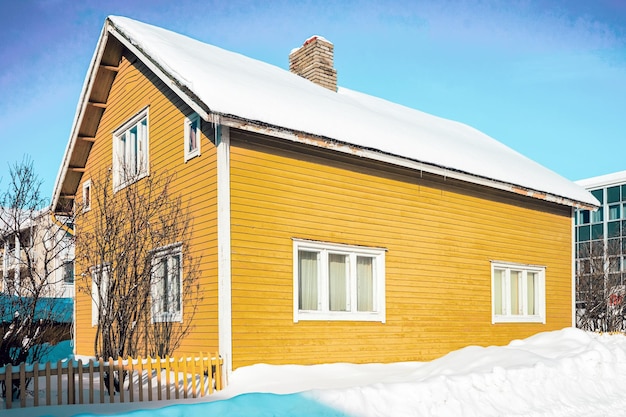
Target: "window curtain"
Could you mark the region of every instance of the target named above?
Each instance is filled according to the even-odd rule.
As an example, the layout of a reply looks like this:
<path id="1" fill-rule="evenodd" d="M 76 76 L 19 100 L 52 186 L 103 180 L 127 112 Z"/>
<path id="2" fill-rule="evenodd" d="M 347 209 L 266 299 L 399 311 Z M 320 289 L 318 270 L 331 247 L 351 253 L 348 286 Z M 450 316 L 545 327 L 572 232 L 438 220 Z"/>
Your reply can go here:
<path id="1" fill-rule="evenodd" d="M 160 315 L 165 311 L 167 311 L 167 302 L 165 298 L 167 283 L 167 258 L 163 257 L 156 260 L 155 267 L 154 281 L 152 284 L 152 298 L 153 316 L 160 319 Z"/>
<path id="2" fill-rule="evenodd" d="M 174 313 L 181 313 L 181 279 L 180 275 L 181 271 L 181 256 L 182 255 L 178 254 L 171 257 L 170 277 L 171 276 L 168 296 L 170 307 L 169 312 Z"/>
<path id="3" fill-rule="evenodd" d="M 505 314 L 503 307 L 503 301 L 502 296 L 503 290 L 504 274 L 504 270 L 496 269 L 494 272 L 494 309 L 496 315 L 500 315 Z"/>
<path id="4" fill-rule="evenodd" d="M 369 257 L 359 257 L 357 259 L 357 311 L 368 311 L 370 312 L 374 311 L 374 290 L 373 286 L 374 282 L 373 277 L 373 259 Z"/>
<path id="5" fill-rule="evenodd" d="M 527 310 L 528 308 L 527 315 L 533 315 L 537 314 L 537 311 L 535 303 L 535 290 L 537 283 L 537 273 L 533 272 L 527 272 Z"/>
<path id="6" fill-rule="evenodd" d="M 335 254 L 328 254 L 329 276 L 329 307 L 330 311 L 347 311 L 347 268 L 348 264 L 347 259 L 347 255 Z"/>
<path id="7" fill-rule="evenodd" d="M 299 310 L 318 310 L 318 258 L 319 252 L 299 251 L 298 261 L 299 263 L 299 283 Z"/>
<path id="8" fill-rule="evenodd" d="M 523 313 L 522 308 L 523 304 L 521 301 L 522 294 L 521 289 L 522 280 L 521 282 L 522 275 L 522 271 L 510 271 L 510 278 L 511 300 L 511 308 L 510 313 L 513 315 L 522 315 Z"/>

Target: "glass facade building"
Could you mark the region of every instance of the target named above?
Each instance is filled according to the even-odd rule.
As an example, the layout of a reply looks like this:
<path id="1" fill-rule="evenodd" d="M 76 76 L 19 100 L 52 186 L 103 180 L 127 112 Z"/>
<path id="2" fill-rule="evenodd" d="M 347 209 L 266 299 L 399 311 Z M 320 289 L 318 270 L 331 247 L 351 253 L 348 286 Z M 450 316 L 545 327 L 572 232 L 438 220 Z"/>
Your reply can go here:
<path id="1" fill-rule="evenodd" d="M 576 274 L 576 295 L 578 309 L 588 310 L 592 307 L 604 310 L 624 305 L 626 291 L 626 170 L 612 174 L 578 181 L 576 182 L 592 193 L 600 203 L 600 207 L 595 211 L 578 209 L 575 214 Z"/>

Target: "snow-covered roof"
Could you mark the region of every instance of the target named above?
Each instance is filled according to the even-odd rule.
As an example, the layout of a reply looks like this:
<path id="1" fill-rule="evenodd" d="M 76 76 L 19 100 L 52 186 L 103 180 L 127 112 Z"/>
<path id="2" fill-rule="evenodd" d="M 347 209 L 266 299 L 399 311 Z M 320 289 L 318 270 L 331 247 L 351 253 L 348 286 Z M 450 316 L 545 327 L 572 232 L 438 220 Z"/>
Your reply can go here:
<path id="1" fill-rule="evenodd" d="M 587 189 L 592 189 L 601 187 L 605 187 L 613 185 L 622 184 L 626 184 L 626 170 L 617 172 L 576 181 L 577 184 Z"/>
<path id="2" fill-rule="evenodd" d="M 346 151 L 350 147 L 352 153 L 472 182 L 573 206 L 597 206 L 597 200 L 583 188 L 468 125 L 445 119 L 375 97 L 343 88 L 334 93 L 284 69 L 157 27 L 124 17 L 109 16 L 102 37 L 113 35 L 142 59 L 171 86 L 206 120 L 212 115 L 246 121 L 259 126 L 268 126 L 276 131 L 293 133 L 292 139 L 301 137 L 301 133 L 321 138 L 333 143 L 334 149 Z"/>

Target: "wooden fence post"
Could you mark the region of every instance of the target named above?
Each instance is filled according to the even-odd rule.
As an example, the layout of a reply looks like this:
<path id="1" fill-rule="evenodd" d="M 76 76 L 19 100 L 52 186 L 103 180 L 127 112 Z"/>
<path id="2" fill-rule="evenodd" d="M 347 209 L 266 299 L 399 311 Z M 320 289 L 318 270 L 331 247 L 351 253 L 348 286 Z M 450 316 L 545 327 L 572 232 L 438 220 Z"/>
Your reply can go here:
<path id="1" fill-rule="evenodd" d="M 22 362 L 19 367 L 19 383 L 20 401 L 20 405 L 22 408 L 26 406 L 26 363 Z"/>
<path id="2" fill-rule="evenodd" d="M 117 363 L 118 375 L 118 385 L 120 396 L 120 403 L 124 403 L 124 369 L 122 357 L 118 355 Z"/>
<path id="3" fill-rule="evenodd" d="M 171 368 L 170 357 L 169 355 L 166 355 L 165 360 L 165 366 L 166 386 L 166 398 L 168 401 L 171 397 L 171 377 L 170 372 Z"/>
<path id="4" fill-rule="evenodd" d="M 139 356 L 137 360 L 138 364 L 138 382 L 139 398 L 139 402 L 143 402 L 143 361 L 141 356 Z"/>
<path id="5" fill-rule="evenodd" d="M 152 375 L 152 359 L 150 355 L 146 358 L 147 364 L 146 362 L 147 369 L 147 373 L 148 395 L 148 401 L 152 401 L 153 400 L 153 396 Z"/>
<path id="6" fill-rule="evenodd" d="M 13 373 L 11 364 L 7 364 L 5 370 L 6 373 L 5 378 L 5 389 L 6 409 L 12 409 L 13 389 L 13 380 L 12 373 Z"/>
<path id="7" fill-rule="evenodd" d="M 34 402 L 34 406 L 38 406 L 39 404 L 39 365 L 36 361 L 33 365 L 33 378 Z"/>
<path id="8" fill-rule="evenodd" d="M 84 387 L 83 378 L 83 364 L 82 359 L 79 359 L 77 363 L 78 369 L 78 390 L 79 404 L 84 404 L 84 400 L 83 385 Z"/>
<path id="9" fill-rule="evenodd" d="M 46 387 L 49 387 L 51 382 L 51 363 L 47 361 L 45 368 L 45 375 Z M 46 390 L 46 405 L 51 405 L 51 390 L 47 389 Z"/>
<path id="10" fill-rule="evenodd" d="M 57 378 L 57 387 L 62 387 L 62 361 L 58 360 L 56 364 Z M 63 395 L 62 389 L 58 389 L 57 392 L 57 405 L 61 405 L 63 401 L 62 393 Z"/>
<path id="11" fill-rule="evenodd" d="M 134 372 L 134 363 L 133 359 L 129 356 L 128 358 L 127 356 L 128 366 L 127 365 L 128 372 L 128 376 L 129 396 L 129 400 L 131 403 L 134 402 L 134 384 L 133 380 Z"/>

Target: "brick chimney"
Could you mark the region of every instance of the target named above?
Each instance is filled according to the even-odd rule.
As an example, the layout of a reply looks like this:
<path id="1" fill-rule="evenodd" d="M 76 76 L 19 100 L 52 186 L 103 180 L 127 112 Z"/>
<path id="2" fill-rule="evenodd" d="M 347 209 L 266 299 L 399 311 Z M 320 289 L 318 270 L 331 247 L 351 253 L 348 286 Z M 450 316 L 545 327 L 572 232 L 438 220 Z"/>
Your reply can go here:
<path id="1" fill-rule="evenodd" d="M 302 46 L 291 51 L 289 55 L 289 63 L 290 71 L 319 85 L 333 91 L 337 91 L 337 76 L 334 67 L 334 47 L 332 43 L 320 36 L 312 36 L 304 42 Z"/>

